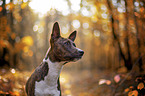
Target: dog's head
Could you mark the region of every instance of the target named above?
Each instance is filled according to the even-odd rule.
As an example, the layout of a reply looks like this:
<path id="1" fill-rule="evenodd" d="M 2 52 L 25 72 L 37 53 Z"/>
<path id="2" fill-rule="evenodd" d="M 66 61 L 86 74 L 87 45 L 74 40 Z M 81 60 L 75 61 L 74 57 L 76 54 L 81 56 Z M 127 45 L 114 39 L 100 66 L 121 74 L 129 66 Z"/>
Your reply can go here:
<path id="1" fill-rule="evenodd" d="M 66 62 L 79 60 L 83 55 L 84 53 L 85 52 L 80 49 L 78 47 L 77 49 L 75 44 L 74 41 L 76 37 L 76 33 L 78 32 L 75 31 L 70 34 L 68 38 L 65 38 L 61 37 L 60 33 L 60 29 L 58 23 L 56 23 L 58 22 L 54 23 L 52 32 L 50 42 L 51 46 L 48 56 L 52 62 L 57 62 L 66 61 Z"/>

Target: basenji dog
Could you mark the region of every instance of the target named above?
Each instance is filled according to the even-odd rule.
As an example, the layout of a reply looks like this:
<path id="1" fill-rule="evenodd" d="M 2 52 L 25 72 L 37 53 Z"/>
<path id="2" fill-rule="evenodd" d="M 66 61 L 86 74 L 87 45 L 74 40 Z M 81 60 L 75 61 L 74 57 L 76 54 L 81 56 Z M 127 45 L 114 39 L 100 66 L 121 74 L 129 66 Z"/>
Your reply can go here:
<path id="1" fill-rule="evenodd" d="M 62 37 L 61 38 L 59 25 L 56 21 L 53 26 L 52 32 L 51 35 L 50 43 L 51 47 L 48 50 L 45 56 L 45 57 L 39 66 L 37 67 L 28 80 L 26 84 L 26 90 L 27 96 L 61 96 L 61 93 L 59 81 L 59 77 L 62 67 L 67 63 L 71 61 L 75 61 L 80 60 L 84 53 L 85 52 L 78 48 L 76 48 L 74 41 L 76 37 L 76 31 L 72 32 L 67 39 Z"/>

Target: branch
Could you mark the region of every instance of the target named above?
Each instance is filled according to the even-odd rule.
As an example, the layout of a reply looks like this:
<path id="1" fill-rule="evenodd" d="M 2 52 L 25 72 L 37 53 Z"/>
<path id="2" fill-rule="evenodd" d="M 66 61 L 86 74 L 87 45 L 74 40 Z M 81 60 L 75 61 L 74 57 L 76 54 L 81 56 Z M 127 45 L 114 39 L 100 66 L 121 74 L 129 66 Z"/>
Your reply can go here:
<path id="1" fill-rule="evenodd" d="M 132 69 L 131 70 L 125 77 L 115 88 L 114 93 L 113 91 L 113 96 L 115 96 L 116 91 L 118 87 L 124 83 L 131 74 L 133 71 L 133 70 L 139 61 L 143 56 L 145 56 L 145 55 L 142 56 L 140 56 L 133 65 Z"/>

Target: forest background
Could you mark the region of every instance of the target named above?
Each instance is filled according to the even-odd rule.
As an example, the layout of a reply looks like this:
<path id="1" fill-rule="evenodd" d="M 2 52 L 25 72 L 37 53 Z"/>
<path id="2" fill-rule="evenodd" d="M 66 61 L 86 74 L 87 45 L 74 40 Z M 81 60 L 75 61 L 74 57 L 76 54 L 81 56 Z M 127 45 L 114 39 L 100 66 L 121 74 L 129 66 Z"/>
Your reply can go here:
<path id="1" fill-rule="evenodd" d="M 80 48 L 85 51 L 85 53 L 82 59 L 74 63 L 68 64 L 64 67 L 61 75 L 61 79 L 63 94 L 63 96 L 120 96 L 124 95 L 133 96 L 144 96 L 144 91 L 145 77 L 144 73 L 145 65 L 145 0 L 0 0 L 0 86 L 0 95 L 14 95 L 19 96 L 25 95 L 24 89 L 26 81 L 32 72 L 40 63 L 43 59 L 47 50 L 50 46 L 49 41 L 52 28 L 55 21 L 59 22 L 61 30 L 61 36 L 67 37 L 71 32 L 75 30 L 78 32 L 75 42 L 78 48 Z"/>

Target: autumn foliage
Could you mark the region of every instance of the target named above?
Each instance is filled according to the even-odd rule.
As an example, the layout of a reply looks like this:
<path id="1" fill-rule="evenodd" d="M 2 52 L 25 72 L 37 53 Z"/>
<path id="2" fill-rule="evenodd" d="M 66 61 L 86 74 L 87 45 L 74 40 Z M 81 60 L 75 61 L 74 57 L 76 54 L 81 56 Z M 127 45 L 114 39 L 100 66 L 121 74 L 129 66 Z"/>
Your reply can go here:
<path id="1" fill-rule="evenodd" d="M 0 95 L 17 96 L 25 96 L 25 90 L 24 92 L 25 83 L 27 79 L 30 75 L 33 69 L 39 65 L 43 58 L 46 52 L 49 47 L 49 38 L 51 33 L 53 22 L 58 21 L 61 27 L 61 35 L 66 38 L 72 30 L 77 30 L 78 34 L 75 42 L 77 46 L 85 51 L 85 55 L 80 61 L 76 62 L 78 64 L 69 64 L 65 66 L 65 69 L 61 76 L 62 76 L 61 80 L 63 92 L 63 96 L 144 96 L 145 86 L 145 75 L 144 77 L 145 67 L 145 0 L 77 0 L 48 0 L 44 1 L 38 0 L 0 0 Z M 71 73 L 72 77 L 67 75 L 70 75 L 66 73 Z"/>

